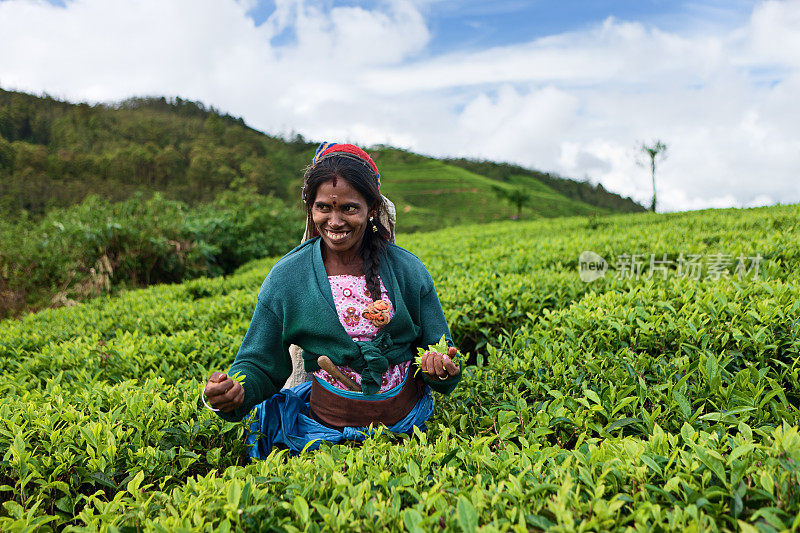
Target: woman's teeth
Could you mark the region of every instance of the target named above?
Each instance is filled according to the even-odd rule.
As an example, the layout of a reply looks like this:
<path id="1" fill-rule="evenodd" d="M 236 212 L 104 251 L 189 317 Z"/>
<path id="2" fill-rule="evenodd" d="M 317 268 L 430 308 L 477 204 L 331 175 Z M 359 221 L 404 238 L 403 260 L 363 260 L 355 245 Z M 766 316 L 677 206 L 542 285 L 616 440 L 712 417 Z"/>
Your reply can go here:
<path id="1" fill-rule="evenodd" d="M 342 240 L 348 236 L 350 232 L 351 231 L 341 232 L 337 232 L 335 233 L 330 231 L 326 231 L 328 237 L 333 241 L 338 241 Z"/>

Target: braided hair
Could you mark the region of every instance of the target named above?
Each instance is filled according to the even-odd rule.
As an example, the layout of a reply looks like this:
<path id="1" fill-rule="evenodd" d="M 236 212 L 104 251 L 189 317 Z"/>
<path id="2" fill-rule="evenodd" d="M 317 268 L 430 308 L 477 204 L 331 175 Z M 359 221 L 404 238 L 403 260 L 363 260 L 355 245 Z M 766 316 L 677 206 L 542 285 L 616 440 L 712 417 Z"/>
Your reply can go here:
<path id="1" fill-rule="evenodd" d="M 380 193 L 375 173 L 366 162 L 349 154 L 338 153 L 326 157 L 309 166 L 306 171 L 302 195 L 306 208 L 309 227 L 313 227 L 312 209 L 318 187 L 325 181 L 343 179 L 365 198 L 370 212 L 380 212 L 383 207 L 383 198 Z M 359 250 L 359 254 L 363 262 L 362 269 L 365 275 L 366 285 L 372 299 L 377 300 L 381 298 L 379 275 L 381 257 L 385 252 L 390 232 L 379 220 L 377 216 L 368 224 L 377 228 L 377 232 L 368 227 L 364 234 Z"/>

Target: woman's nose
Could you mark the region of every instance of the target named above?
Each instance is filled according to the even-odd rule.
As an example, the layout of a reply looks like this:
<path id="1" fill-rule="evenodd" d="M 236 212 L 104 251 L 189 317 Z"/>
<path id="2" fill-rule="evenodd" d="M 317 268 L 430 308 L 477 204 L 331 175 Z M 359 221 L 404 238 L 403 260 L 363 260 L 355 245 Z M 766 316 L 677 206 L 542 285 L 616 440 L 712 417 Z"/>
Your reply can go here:
<path id="1" fill-rule="evenodd" d="M 329 225 L 333 227 L 335 227 L 339 226 L 343 224 L 343 222 L 341 214 L 335 211 L 334 211 L 330 213 L 329 221 Z"/>

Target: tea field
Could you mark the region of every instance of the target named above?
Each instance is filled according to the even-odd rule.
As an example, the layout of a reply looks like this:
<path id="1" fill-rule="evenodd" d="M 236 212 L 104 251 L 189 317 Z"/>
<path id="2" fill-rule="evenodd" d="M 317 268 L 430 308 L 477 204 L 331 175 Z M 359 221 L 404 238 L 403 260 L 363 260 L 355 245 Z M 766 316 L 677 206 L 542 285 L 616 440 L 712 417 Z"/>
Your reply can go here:
<path id="1" fill-rule="evenodd" d="M 322 446 L 294 457 L 276 451 L 265 461 L 246 465 L 242 424 L 227 424 L 197 404 L 207 374 L 230 364 L 246 330 L 261 281 L 276 259 L 251 262 L 229 277 L 153 287 L 0 323 L 0 530 L 133 531 L 319 531 L 323 530 L 496 531 L 678 530 L 775 531 L 800 528 L 800 207 L 794 205 L 755 209 L 570 218 L 457 227 L 399 238 L 399 244 L 417 254 L 430 270 L 456 342 L 473 360 L 454 394 L 436 397 L 437 413 L 426 432 L 409 436 L 379 435 L 359 445 Z M 580 280 L 578 256 L 592 250 L 610 264 L 605 276 L 589 283 Z"/>

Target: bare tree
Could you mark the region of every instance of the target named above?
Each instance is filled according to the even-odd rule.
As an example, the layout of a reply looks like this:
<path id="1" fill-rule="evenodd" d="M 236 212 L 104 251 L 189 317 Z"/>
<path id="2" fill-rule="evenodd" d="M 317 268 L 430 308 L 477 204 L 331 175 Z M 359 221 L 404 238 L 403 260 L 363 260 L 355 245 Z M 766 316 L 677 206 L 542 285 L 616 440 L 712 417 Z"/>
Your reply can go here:
<path id="1" fill-rule="evenodd" d="M 655 140 L 652 144 L 642 143 L 639 150 L 649 158 L 653 190 L 653 195 L 650 209 L 652 212 L 656 212 L 656 196 L 655 175 L 657 163 L 662 161 L 666 158 L 667 144 L 662 142 L 661 140 Z"/>

